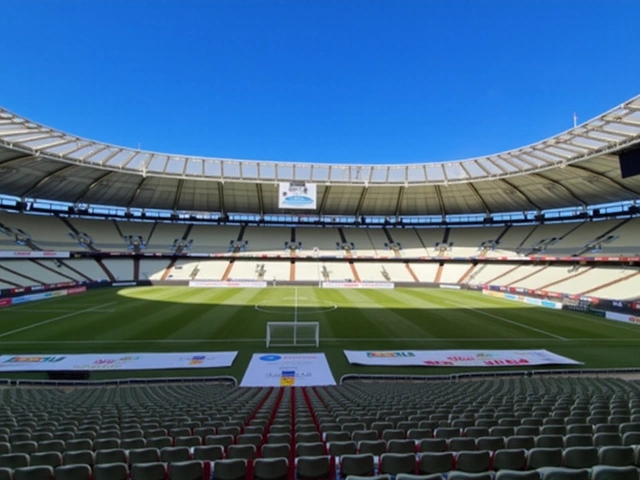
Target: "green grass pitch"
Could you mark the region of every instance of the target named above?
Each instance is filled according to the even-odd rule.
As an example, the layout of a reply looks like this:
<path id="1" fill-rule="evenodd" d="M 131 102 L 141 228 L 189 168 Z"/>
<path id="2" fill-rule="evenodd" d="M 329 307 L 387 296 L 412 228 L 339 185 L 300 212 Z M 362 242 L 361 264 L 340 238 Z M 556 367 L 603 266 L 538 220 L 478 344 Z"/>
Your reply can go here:
<path id="1" fill-rule="evenodd" d="M 0 310 L 0 351 L 4 354 L 215 351 L 239 350 L 234 366 L 222 369 L 140 372 L 95 372 L 92 378 L 101 378 L 182 375 L 232 375 L 241 380 L 252 353 L 267 351 L 265 344 L 266 322 L 271 321 L 293 321 L 296 309 L 299 321 L 314 321 L 320 324 L 320 351 L 325 352 L 336 379 L 347 373 L 415 374 L 420 375 L 457 373 L 465 370 L 452 368 L 398 367 L 378 368 L 348 365 L 343 349 L 383 350 L 426 349 L 524 349 L 543 348 L 585 363 L 585 368 L 622 367 L 640 367 L 640 326 L 612 321 L 581 313 L 551 310 L 484 296 L 478 292 L 440 289 L 339 290 L 310 287 L 282 287 L 259 289 L 205 289 L 181 287 L 138 287 L 94 290 L 85 294 L 20 305 Z M 317 351 L 314 347 L 298 348 L 281 347 L 268 350 L 274 352 L 300 352 Z M 1 373 L 6 378 L 19 374 Z M 45 374 L 29 374 L 40 378 Z"/>

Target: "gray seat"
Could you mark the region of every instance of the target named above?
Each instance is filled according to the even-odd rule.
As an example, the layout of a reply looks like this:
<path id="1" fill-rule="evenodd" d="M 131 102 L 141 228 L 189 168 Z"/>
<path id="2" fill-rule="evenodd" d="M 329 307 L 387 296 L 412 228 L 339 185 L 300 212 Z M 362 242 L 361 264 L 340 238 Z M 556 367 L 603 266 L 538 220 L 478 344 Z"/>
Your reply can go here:
<path id="1" fill-rule="evenodd" d="M 591 473 L 591 480 L 638 480 L 640 476 L 638 469 L 632 466 L 622 467 L 597 465 L 592 468 Z"/>
<path id="2" fill-rule="evenodd" d="M 375 465 L 375 460 L 373 455 L 369 454 L 350 454 L 344 455 L 340 458 L 340 468 L 341 476 L 345 477 L 353 475 L 358 476 L 369 476 L 374 473 Z"/>
<path id="3" fill-rule="evenodd" d="M 319 456 L 317 457 L 298 457 L 297 462 L 296 476 L 300 480 L 315 480 L 330 477 L 333 466 L 329 456 Z"/>
<path id="4" fill-rule="evenodd" d="M 379 464 L 380 473 L 385 474 L 396 475 L 400 473 L 415 473 L 416 469 L 416 458 L 415 454 L 407 454 L 385 453 L 380 456 L 380 466 Z"/>
<path id="5" fill-rule="evenodd" d="M 30 466 L 50 466 L 54 468 L 62 465 L 62 454 L 58 452 L 38 452 L 30 455 Z"/>
<path id="6" fill-rule="evenodd" d="M 212 470 L 212 476 L 214 480 L 245 480 L 247 473 L 247 461 L 243 459 L 224 459 L 215 461 Z"/>
<path id="7" fill-rule="evenodd" d="M 495 452 L 493 459 L 493 469 L 498 471 L 503 470 L 522 470 L 526 464 L 526 451 L 523 449 L 503 449 Z"/>
<path id="8" fill-rule="evenodd" d="M 193 452 L 193 456 L 194 460 L 212 461 L 219 460 L 224 458 L 224 447 L 217 445 L 207 445 L 205 446 L 200 446 L 194 447 Z"/>
<path id="9" fill-rule="evenodd" d="M 131 466 L 131 480 L 165 480 L 167 475 L 166 465 L 161 462 L 154 462 L 150 463 L 137 463 Z"/>
<path id="10" fill-rule="evenodd" d="M 53 477 L 54 471 L 53 467 L 44 465 L 34 466 L 24 467 L 18 468 L 13 471 L 13 476 L 14 480 L 51 480 Z"/>
<path id="11" fill-rule="evenodd" d="M 454 469 L 454 456 L 452 452 L 426 452 L 421 454 L 418 460 L 417 470 L 421 474 L 437 474 L 446 473 Z"/>
<path id="12" fill-rule="evenodd" d="M 131 465 L 139 463 L 152 463 L 160 461 L 160 451 L 155 448 L 143 448 L 139 449 L 133 449 L 128 452 L 129 462 Z"/>
<path id="13" fill-rule="evenodd" d="M 533 448 L 527 454 L 527 467 L 530 469 L 537 469 L 547 467 L 558 467 L 562 466 L 563 456 L 563 450 L 560 448 Z"/>
<path id="14" fill-rule="evenodd" d="M 458 454 L 456 458 L 456 469 L 468 473 L 479 473 L 489 471 L 491 468 L 491 453 L 485 450 L 483 451 L 463 451 Z"/>
<path id="15" fill-rule="evenodd" d="M 63 457 L 63 461 L 64 465 L 74 465 L 81 464 L 93 466 L 95 463 L 95 455 L 93 451 L 89 450 L 79 450 L 77 451 L 68 451 L 64 452 Z"/>
<path id="16" fill-rule="evenodd" d="M 254 480 L 285 480 L 288 478 L 289 466 L 288 458 L 259 458 L 254 461 L 253 470 L 254 476 Z"/>
<path id="17" fill-rule="evenodd" d="M 91 480 L 92 476 L 92 470 L 90 466 L 85 464 L 79 464 L 75 465 L 65 465 L 55 468 L 54 473 L 55 480 Z"/>
<path id="18" fill-rule="evenodd" d="M 204 480 L 204 465 L 202 461 L 196 460 L 189 460 L 191 461 L 177 462 L 170 463 L 168 467 L 168 480 Z"/>

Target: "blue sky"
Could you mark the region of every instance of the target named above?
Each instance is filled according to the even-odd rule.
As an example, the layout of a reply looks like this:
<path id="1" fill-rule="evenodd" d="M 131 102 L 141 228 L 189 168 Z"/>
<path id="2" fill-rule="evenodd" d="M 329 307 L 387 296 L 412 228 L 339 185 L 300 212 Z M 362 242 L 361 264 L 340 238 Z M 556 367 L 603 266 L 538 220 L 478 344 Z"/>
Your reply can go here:
<path id="1" fill-rule="evenodd" d="M 640 3 L 636 0 L 271 0 L 3 0 L 0 19 L 2 64 L 0 71 L 0 105 L 33 120 L 92 139 L 155 151 L 223 157 L 313 162 L 362 163 L 407 163 L 456 159 L 498 152 L 540 140 L 571 127 L 574 110 L 582 122 L 640 93 Z"/>

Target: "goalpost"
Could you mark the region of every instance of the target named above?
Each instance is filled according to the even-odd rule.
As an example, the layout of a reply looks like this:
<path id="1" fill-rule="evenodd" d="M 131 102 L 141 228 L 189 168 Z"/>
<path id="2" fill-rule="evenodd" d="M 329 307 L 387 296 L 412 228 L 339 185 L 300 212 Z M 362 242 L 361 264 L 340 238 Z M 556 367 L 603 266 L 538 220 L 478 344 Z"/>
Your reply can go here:
<path id="1" fill-rule="evenodd" d="M 296 286 L 294 300 L 293 322 L 267 322 L 266 337 L 266 347 L 301 346 L 312 346 L 319 347 L 319 322 L 298 322 L 298 293 Z"/>
<path id="2" fill-rule="evenodd" d="M 319 347 L 319 322 L 268 322 L 266 333 L 266 347 L 301 346 L 310 346 Z"/>

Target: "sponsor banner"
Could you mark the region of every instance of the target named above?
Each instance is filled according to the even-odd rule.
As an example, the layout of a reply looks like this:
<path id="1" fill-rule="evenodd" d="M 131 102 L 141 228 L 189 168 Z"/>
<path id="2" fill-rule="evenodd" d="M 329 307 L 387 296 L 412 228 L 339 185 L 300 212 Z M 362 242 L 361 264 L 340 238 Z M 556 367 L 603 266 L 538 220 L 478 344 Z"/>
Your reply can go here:
<path id="1" fill-rule="evenodd" d="M 294 210 L 305 209 L 315 210 L 317 206 L 317 191 L 316 184 L 298 181 L 294 181 L 292 182 L 283 182 L 279 183 L 279 208 L 282 209 L 295 209 Z"/>
<path id="2" fill-rule="evenodd" d="M 374 289 L 393 289 L 396 284 L 389 282 L 330 282 L 322 282 L 322 288 L 351 288 Z"/>
<path id="3" fill-rule="evenodd" d="M 185 352 L 183 353 L 139 353 L 117 354 L 54 354 L 38 355 L 34 354 L 22 355 L 0 355 L 0 371 L 72 371 L 119 370 L 152 370 L 175 369 L 210 368 L 228 367 L 232 365 L 238 352 Z"/>
<path id="4" fill-rule="evenodd" d="M 0 251 L 0 258 L 70 258 L 70 252 L 44 251 Z"/>
<path id="5" fill-rule="evenodd" d="M 7 307 L 11 305 L 12 303 L 12 299 L 10 298 L 0 298 L 0 308 Z"/>
<path id="6" fill-rule="evenodd" d="M 351 364 L 378 366 L 427 366 L 476 367 L 532 366 L 541 365 L 576 365 L 581 363 L 545 350 L 417 350 L 395 351 L 354 351 L 344 350 L 345 355 Z"/>
<path id="7" fill-rule="evenodd" d="M 637 316 L 619 313 L 607 311 L 606 310 L 605 317 L 610 320 L 614 320 L 629 323 L 640 324 L 640 316 Z"/>
<path id="8" fill-rule="evenodd" d="M 253 355 L 240 386 L 251 387 L 290 386 L 313 386 L 336 385 L 335 381 L 325 356 L 323 353 L 298 354 L 286 354 L 258 353 Z"/>
<path id="9" fill-rule="evenodd" d="M 189 281 L 189 287 L 223 288 L 262 288 L 267 287 L 267 281 Z"/>
<path id="10" fill-rule="evenodd" d="M 440 283 L 439 288 L 444 289 L 453 289 L 457 290 L 461 289 L 461 286 L 459 285 L 447 284 L 441 284 Z"/>
<path id="11" fill-rule="evenodd" d="M 87 288 L 86 286 L 80 286 L 82 287 L 77 287 L 71 288 L 66 291 L 68 295 L 70 295 L 82 293 L 86 292 Z"/>
<path id="12" fill-rule="evenodd" d="M 563 304 L 560 302 L 555 302 L 547 300 L 534 298 L 521 295 L 517 295 L 512 293 L 505 293 L 488 290 L 483 290 L 483 294 L 493 297 L 498 298 L 503 298 L 509 300 L 523 302 L 528 304 L 545 308 L 558 309 L 558 310 L 563 308 Z"/>
<path id="13" fill-rule="evenodd" d="M 124 287 L 137 286 L 137 282 L 133 281 L 128 281 L 130 282 L 114 282 L 112 283 L 112 287 Z"/>

